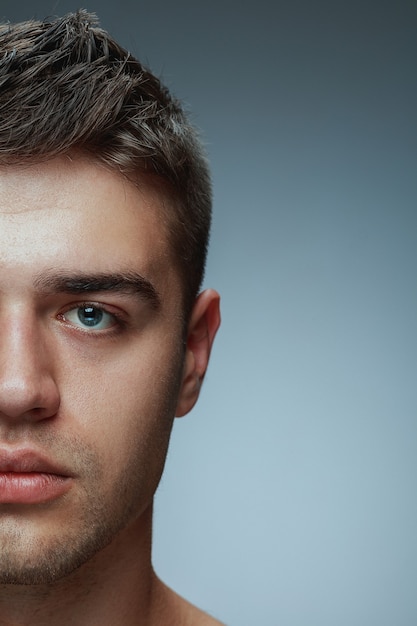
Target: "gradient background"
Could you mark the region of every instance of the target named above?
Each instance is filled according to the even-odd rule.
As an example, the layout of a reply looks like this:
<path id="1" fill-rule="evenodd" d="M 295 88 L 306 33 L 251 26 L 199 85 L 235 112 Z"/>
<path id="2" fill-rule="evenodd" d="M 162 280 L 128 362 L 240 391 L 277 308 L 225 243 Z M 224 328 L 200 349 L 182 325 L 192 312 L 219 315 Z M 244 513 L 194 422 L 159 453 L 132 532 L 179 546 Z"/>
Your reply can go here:
<path id="1" fill-rule="evenodd" d="M 215 217 L 206 284 L 218 288 L 223 297 L 223 324 L 200 403 L 191 416 L 177 421 L 165 474 L 157 497 L 155 521 L 155 566 L 161 577 L 186 597 L 233 626 L 415 626 L 417 622 L 417 436 L 416 413 L 417 387 L 416 278 L 417 262 L 416 115 L 417 3 L 413 1 L 213 1 L 169 0 L 101 2 L 89 0 L 85 8 L 99 13 L 103 26 L 146 63 L 189 105 L 196 124 L 202 128 L 212 164 L 215 189 Z M 15 20 L 65 13 L 80 6 L 73 1 L 1 1 L 0 17 Z"/>

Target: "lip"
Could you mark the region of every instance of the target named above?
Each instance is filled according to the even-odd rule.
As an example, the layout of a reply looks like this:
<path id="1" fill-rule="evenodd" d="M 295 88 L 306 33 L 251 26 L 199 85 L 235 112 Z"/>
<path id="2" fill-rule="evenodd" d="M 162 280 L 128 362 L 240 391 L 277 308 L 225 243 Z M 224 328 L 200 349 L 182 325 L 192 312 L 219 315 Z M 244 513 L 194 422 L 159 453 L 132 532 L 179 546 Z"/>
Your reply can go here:
<path id="1" fill-rule="evenodd" d="M 55 500 L 65 494 L 71 487 L 72 477 L 66 470 L 33 449 L 11 449 L 0 448 L 0 504 L 39 504 Z"/>

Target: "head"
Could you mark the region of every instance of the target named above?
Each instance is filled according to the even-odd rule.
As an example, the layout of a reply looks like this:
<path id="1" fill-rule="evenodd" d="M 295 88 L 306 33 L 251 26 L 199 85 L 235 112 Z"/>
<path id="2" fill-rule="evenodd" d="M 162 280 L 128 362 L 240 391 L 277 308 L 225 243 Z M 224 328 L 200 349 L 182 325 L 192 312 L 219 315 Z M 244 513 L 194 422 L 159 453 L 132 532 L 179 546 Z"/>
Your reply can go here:
<path id="1" fill-rule="evenodd" d="M 5 24 L 0 29 L 0 165 L 21 164 L 46 161 L 60 155 L 82 153 L 109 168 L 118 171 L 139 186 L 145 179 L 148 185 L 153 185 L 166 200 L 165 222 L 169 232 L 173 255 L 182 279 L 185 320 L 189 314 L 203 277 L 211 217 L 211 193 L 209 172 L 203 149 L 196 133 L 179 104 L 153 74 L 98 26 L 95 16 L 81 10 L 53 22 L 28 22 L 15 25 Z"/>
<path id="2" fill-rule="evenodd" d="M 0 44 L 0 581 L 22 584 L 47 583 L 66 576 L 107 554 L 107 562 L 114 563 L 119 551 L 132 552 L 131 537 L 149 536 L 149 510 L 163 469 L 174 415 L 185 415 L 196 402 L 219 321 L 218 294 L 208 289 L 196 298 L 203 272 L 210 217 L 210 191 L 206 164 L 194 132 L 180 108 L 155 78 L 99 28 L 88 14 L 80 12 L 53 23 L 26 23 L 2 28 Z"/>

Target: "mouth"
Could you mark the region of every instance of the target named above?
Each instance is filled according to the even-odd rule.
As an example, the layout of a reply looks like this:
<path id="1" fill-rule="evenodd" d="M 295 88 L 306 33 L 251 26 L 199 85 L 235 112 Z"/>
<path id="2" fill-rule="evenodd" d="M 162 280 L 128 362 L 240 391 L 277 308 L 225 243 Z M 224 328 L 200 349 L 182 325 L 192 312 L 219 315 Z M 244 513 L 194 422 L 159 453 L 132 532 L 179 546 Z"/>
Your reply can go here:
<path id="1" fill-rule="evenodd" d="M 71 488 L 72 478 L 65 469 L 61 468 L 45 457 L 34 450 L 28 449 L 10 449 L 0 448 L 0 504 L 39 504 L 54 500 L 62 496 Z"/>

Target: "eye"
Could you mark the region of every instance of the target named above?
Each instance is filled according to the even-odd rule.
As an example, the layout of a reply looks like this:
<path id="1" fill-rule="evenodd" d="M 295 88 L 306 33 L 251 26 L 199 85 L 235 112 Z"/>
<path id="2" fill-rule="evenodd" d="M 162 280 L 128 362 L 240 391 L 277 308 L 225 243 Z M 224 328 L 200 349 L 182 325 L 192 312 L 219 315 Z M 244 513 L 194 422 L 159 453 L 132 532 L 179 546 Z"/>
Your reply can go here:
<path id="1" fill-rule="evenodd" d="M 64 320 L 74 325 L 84 329 L 105 330 L 114 326 L 117 322 L 116 317 L 103 309 L 95 305 L 89 304 L 85 304 L 73 308 L 66 311 L 62 316 Z"/>

